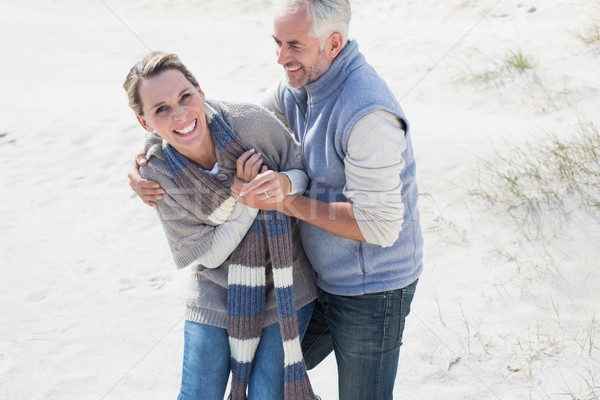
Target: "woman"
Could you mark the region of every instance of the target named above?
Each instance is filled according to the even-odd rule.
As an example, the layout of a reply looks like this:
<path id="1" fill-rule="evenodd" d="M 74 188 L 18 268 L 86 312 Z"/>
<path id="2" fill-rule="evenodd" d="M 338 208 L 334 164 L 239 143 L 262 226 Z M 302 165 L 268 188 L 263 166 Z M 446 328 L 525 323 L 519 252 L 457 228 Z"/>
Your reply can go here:
<path id="1" fill-rule="evenodd" d="M 207 101 L 196 79 L 174 54 L 151 52 L 131 69 L 123 86 L 139 122 L 147 131 L 145 150 L 148 162 L 140 171 L 145 178 L 159 182 L 165 192 L 157 209 L 177 266 L 181 268 L 190 265 L 194 270 L 186 316 L 182 381 L 179 399 L 223 399 L 230 369 L 232 373 L 231 399 L 254 399 L 294 399 L 315 399 L 307 377 L 299 343 L 299 329 L 303 333 L 310 318 L 316 293 L 314 273 L 302 249 L 295 225 L 286 215 L 272 211 L 256 211 L 237 203 L 236 196 L 246 182 L 256 178 L 262 181 L 262 196 L 279 198 L 305 189 L 306 182 L 298 179 L 298 170 L 303 168 L 300 148 L 283 125 L 266 111 L 254 105 Z M 274 171 L 291 170 L 287 175 Z"/>

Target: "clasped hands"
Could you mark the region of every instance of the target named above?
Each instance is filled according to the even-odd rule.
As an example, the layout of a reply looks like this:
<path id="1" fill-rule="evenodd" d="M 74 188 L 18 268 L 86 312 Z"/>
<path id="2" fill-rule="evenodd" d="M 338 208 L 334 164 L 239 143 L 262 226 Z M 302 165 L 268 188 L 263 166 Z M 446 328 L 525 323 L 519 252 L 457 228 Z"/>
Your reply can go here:
<path id="1" fill-rule="evenodd" d="M 251 149 L 242 154 L 238 159 L 236 163 L 236 174 L 231 188 L 232 194 L 240 203 L 248 206 L 254 208 L 266 210 L 277 210 L 281 208 L 283 201 L 291 190 L 291 183 L 287 175 L 270 170 L 264 163 L 262 156 L 253 149 Z"/>

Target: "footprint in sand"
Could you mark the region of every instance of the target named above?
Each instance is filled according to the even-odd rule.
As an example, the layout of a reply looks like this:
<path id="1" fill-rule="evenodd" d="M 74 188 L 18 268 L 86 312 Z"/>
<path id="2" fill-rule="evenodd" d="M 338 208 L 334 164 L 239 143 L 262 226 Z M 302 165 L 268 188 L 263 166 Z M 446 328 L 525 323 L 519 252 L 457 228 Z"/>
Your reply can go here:
<path id="1" fill-rule="evenodd" d="M 9 143 L 12 144 L 14 144 L 16 142 L 15 139 L 9 139 L 8 136 L 8 132 L 0 132 L 0 140 L 4 140 Z"/>
<path id="2" fill-rule="evenodd" d="M 130 290 L 134 288 L 135 286 L 131 280 L 127 278 L 123 278 L 119 280 L 119 284 L 122 286 L 119 289 L 120 292 L 122 292 Z"/>
<path id="3" fill-rule="evenodd" d="M 35 303 L 40 302 L 44 300 L 48 297 L 48 291 L 45 289 L 40 289 L 42 290 L 37 290 L 31 293 L 25 297 L 25 300 L 29 303 Z"/>
<path id="4" fill-rule="evenodd" d="M 160 290 L 167 282 L 169 280 L 167 276 L 165 275 L 157 275 L 155 276 L 147 279 L 147 281 L 148 285 L 156 290 Z"/>
<path id="5" fill-rule="evenodd" d="M 120 286 L 119 291 L 122 292 L 129 291 L 133 289 L 143 290 L 147 290 L 149 288 L 157 291 L 164 287 L 164 286 L 169 280 L 168 275 L 156 275 L 146 279 L 143 285 L 136 285 L 131 279 L 127 278 L 123 278 L 118 281 Z"/>

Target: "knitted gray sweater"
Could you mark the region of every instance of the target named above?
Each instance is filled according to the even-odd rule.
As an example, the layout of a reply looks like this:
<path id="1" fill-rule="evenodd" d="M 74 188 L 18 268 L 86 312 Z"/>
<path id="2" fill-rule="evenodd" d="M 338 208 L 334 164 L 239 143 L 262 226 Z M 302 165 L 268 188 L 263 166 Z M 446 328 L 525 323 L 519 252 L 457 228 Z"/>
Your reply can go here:
<path id="1" fill-rule="evenodd" d="M 235 213 L 233 209 L 224 211 L 231 214 L 223 225 L 215 226 L 214 222 L 204 220 L 193 211 L 199 209 L 199 205 L 190 202 L 190 197 L 181 194 L 181 189 L 177 187 L 164 161 L 163 150 L 164 141 L 154 132 L 146 136 L 145 151 L 149 164 L 139 169 L 143 177 L 158 182 L 165 192 L 157 210 L 177 267 L 182 268 L 189 265 L 192 269 L 186 302 L 187 307 L 186 320 L 226 328 L 228 258 L 219 268 L 209 268 L 197 262 L 214 247 L 223 244 L 215 242 L 224 238 L 218 234 L 218 229 L 227 225 L 231 248 L 235 248 L 249 227 L 253 218 L 240 212 Z M 255 105 L 208 101 L 234 131 L 240 139 L 259 152 L 268 156 L 277 163 L 280 170 L 303 169 L 303 165 L 300 146 L 282 124 L 267 111 Z M 294 286 L 296 310 L 316 299 L 315 275 L 303 251 L 295 220 L 292 220 L 293 233 Z M 265 326 L 272 325 L 278 318 L 271 268 L 267 268 L 267 277 L 265 315 Z M 225 186 L 230 186 L 235 174 L 235 165 L 223 158 L 217 150 L 219 170 L 216 176 Z"/>

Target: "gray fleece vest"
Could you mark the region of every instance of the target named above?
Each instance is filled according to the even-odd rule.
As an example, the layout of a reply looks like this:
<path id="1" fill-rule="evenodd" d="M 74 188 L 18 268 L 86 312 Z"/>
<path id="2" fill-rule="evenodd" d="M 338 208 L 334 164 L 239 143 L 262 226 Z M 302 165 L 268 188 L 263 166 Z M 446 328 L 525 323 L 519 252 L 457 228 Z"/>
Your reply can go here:
<path id="1" fill-rule="evenodd" d="M 300 230 L 303 244 L 307 255 L 317 273 L 317 283 L 324 291 L 340 295 L 359 295 L 403 288 L 416 280 L 422 272 L 422 255 L 423 243 L 417 206 L 418 190 L 415 179 L 415 161 L 410 138 L 409 125 L 399 104 L 385 83 L 365 60 L 355 41 L 350 41 L 336 58 L 328 70 L 318 79 L 299 89 L 287 87 L 281 93 L 280 102 L 290 127 L 302 145 L 304 161 L 308 176 L 312 180 L 305 196 L 327 202 L 346 201 L 343 191 L 346 183 L 344 165 L 348 134 L 359 119 L 372 111 L 384 110 L 397 116 L 404 123 L 407 147 L 403 154 L 406 167 L 401 173 L 404 210 L 402 230 L 393 246 L 383 248 L 378 245 L 342 238 L 306 223 L 301 223 Z"/>

